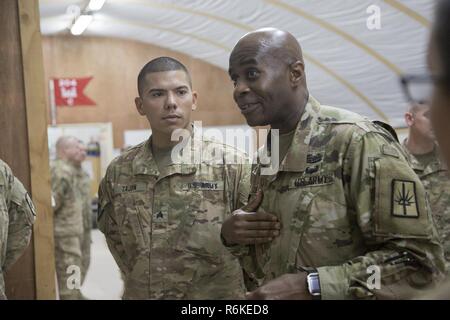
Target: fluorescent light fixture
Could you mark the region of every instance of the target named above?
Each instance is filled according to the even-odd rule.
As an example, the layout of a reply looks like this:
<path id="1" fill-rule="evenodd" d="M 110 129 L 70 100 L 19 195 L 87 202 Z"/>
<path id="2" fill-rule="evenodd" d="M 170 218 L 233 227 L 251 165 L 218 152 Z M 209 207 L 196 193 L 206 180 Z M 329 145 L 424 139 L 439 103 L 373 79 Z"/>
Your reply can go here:
<path id="1" fill-rule="evenodd" d="M 91 22 L 93 18 L 93 16 L 91 15 L 80 15 L 75 21 L 72 26 L 70 30 L 73 35 L 81 35 L 89 25 Z"/>
<path id="2" fill-rule="evenodd" d="M 100 10 L 103 6 L 106 0 L 90 0 L 89 4 L 88 5 L 88 9 L 91 11 L 96 11 Z"/>

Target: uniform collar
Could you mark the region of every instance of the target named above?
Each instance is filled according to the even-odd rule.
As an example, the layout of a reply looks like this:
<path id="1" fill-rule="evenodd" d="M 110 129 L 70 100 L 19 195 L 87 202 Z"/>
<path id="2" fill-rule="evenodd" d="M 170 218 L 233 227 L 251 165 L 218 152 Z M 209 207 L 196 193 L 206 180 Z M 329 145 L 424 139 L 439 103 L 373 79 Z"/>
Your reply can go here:
<path id="1" fill-rule="evenodd" d="M 136 154 L 133 160 L 132 166 L 133 172 L 136 175 L 142 174 L 143 175 L 152 175 L 161 178 L 171 175 L 176 174 L 190 174 L 196 172 L 196 168 L 195 163 L 177 163 L 169 165 L 164 172 L 162 176 L 158 168 L 153 155 L 151 148 L 151 135 L 148 140 L 143 143 Z M 188 140 L 187 145 L 193 153 L 198 149 L 199 138 L 197 136 L 199 131 L 193 126 L 192 133 Z M 194 139 L 197 143 L 193 143 Z"/>
<path id="2" fill-rule="evenodd" d="M 318 116 L 320 109 L 320 103 L 310 95 L 300 120 L 297 124 L 293 138 L 291 143 L 283 160 L 281 161 L 278 172 L 282 171 L 297 172 L 303 172 L 307 166 L 307 155 L 309 147 L 309 142 L 313 131 L 311 129 L 317 121 Z M 267 154 L 267 147 L 270 151 L 271 139 L 271 134 L 269 131 L 267 142 L 262 150 Z"/>
<path id="3" fill-rule="evenodd" d="M 402 144 L 408 156 L 409 161 L 411 166 L 414 170 L 423 172 L 424 174 L 428 174 L 439 171 L 444 170 L 448 170 L 444 162 L 441 158 L 441 154 L 439 148 L 437 144 L 434 145 L 433 154 L 433 159 L 426 167 L 421 163 L 418 160 L 408 149 L 406 145 L 407 139 L 405 137 Z"/>

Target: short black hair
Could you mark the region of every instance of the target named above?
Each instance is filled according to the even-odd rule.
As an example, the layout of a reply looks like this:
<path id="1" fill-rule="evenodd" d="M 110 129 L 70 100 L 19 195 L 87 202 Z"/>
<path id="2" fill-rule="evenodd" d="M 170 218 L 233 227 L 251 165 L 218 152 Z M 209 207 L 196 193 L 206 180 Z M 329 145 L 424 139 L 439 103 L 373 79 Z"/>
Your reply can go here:
<path id="1" fill-rule="evenodd" d="M 449 41 L 450 33 L 450 0 L 440 0 L 437 6 L 436 15 L 436 19 L 434 29 L 436 44 L 437 49 L 444 68 L 443 75 L 448 78 L 450 77 L 450 39 Z"/>
<path id="2" fill-rule="evenodd" d="M 175 59 L 170 57 L 162 56 L 164 57 L 159 57 L 154 59 L 150 61 L 143 67 L 139 73 L 137 81 L 138 91 L 139 95 L 142 96 L 143 86 L 145 81 L 145 77 L 147 73 L 161 72 L 179 70 L 183 70 L 186 74 L 188 79 L 189 85 L 192 89 L 192 82 L 190 74 L 186 67 L 182 63 Z"/>

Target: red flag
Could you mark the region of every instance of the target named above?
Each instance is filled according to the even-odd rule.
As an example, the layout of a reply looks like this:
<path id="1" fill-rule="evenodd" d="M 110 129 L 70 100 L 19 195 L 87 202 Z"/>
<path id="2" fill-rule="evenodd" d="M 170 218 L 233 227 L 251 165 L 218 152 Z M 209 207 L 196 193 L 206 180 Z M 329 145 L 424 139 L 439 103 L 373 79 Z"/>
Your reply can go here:
<path id="1" fill-rule="evenodd" d="M 92 100 L 84 95 L 83 91 L 89 82 L 93 77 L 89 77 L 85 78 L 53 78 L 55 93 L 55 102 L 57 106 L 92 106 L 97 104 Z"/>

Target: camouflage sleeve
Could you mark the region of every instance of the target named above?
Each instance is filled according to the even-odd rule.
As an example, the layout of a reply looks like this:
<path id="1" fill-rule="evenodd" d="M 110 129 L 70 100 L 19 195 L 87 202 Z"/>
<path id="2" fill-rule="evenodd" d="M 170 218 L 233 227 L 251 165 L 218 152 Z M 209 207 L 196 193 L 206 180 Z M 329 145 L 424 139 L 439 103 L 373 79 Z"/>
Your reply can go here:
<path id="1" fill-rule="evenodd" d="M 401 146 L 379 133 L 371 132 L 355 133 L 345 156 L 342 173 L 349 205 L 355 212 L 354 217 L 365 240 L 365 247 L 371 250 L 338 266 L 320 266 L 318 270 L 323 299 L 365 299 L 369 298 L 406 299 L 421 293 L 424 288 L 428 288 L 440 278 L 444 269 L 443 253 L 427 204 L 424 187 L 407 163 L 400 150 Z"/>
<path id="2" fill-rule="evenodd" d="M 112 198 L 111 186 L 108 180 L 108 173 L 101 181 L 98 192 L 98 217 L 97 222 L 99 230 L 104 233 L 108 247 L 111 253 L 122 272 L 126 274 L 129 272 L 129 268 L 126 263 L 125 257 L 125 253 L 120 234 L 119 226 L 116 220 Z"/>
<path id="3" fill-rule="evenodd" d="M 8 208 L 9 217 L 8 234 L 8 239 L 6 249 L 6 255 L 4 267 L 6 271 L 21 255 L 30 242 L 32 231 L 32 226 L 35 220 L 35 208 L 27 192 L 20 181 L 16 178 L 14 178 L 10 198 L 10 204 Z"/>
<path id="4" fill-rule="evenodd" d="M 71 185 L 67 177 L 66 177 L 62 174 L 52 170 L 52 195 L 54 202 L 54 204 L 53 208 L 55 213 L 62 207 L 65 198 L 68 193 L 68 191 L 71 187 L 70 188 Z"/>
<path id="5" fill-rule="evenodd" d="M 231 212 L 243 207 L 247 204 L 250 192 L 251 163 L 250 165 L 247 158 L 241 158 L 242 163 L 236 166 L 234 177 L 228 177 L 229 180 L 234 182 L 233 191 L 233 198 L 234 200 L 232 205 Z M 227 248 L 230 253 L 237 257 L 243 257 L 248 255 L 249 250 L 249 246 L 239 245 L 228 245 L 221 235 L 221 240 L 223 245 Z"/>

